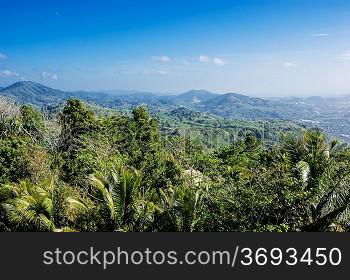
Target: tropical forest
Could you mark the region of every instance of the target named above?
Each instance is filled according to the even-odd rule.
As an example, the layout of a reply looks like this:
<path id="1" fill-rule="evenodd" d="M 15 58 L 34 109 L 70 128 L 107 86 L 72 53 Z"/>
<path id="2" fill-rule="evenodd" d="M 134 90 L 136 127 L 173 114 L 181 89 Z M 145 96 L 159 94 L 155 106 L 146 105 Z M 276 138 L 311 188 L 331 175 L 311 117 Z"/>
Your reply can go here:
<path id="1" fill-rule="evenodd" d="M 156 111 L 151 105 L 141 104 L 113 108 L 90 102 L 83 98 L 69 97 L 56 105 L 40 106 L 34 102 L 19 102 L 3 95 L 0 100 L 0 231 L 103 232 L 276 232 L 327 231 L 342 232 L 350 230 L 350 147 L 346 142 L 325 132 L 322 128 L 275 118 L 263 121 L 244 118 L 227 119 L 182 107 Z"/>

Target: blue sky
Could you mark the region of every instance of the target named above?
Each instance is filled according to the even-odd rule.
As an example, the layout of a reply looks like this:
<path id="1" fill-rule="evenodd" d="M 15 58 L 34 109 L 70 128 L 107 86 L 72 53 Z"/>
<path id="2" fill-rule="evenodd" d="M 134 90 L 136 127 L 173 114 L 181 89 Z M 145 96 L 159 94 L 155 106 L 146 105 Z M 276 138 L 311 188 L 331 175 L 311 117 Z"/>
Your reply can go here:
<path id="1" fill-rule="evenodd" d="M 312 95 L 327 95 L 350 94 L 350 0 L 227 0 L 206 1 L 184 0 L 170 1 L 142 0 L 109 1 L 105 0 L 93 1 L 39 1 L 13 1 L 0 1 L 0 86 L 6 86 L 18 80 L 32 80 L 57 88 L 71 90 L 130 89 L 170 93 L 180 92 L 192 89 L 205 89 L 217 92 L 237 92 L 258 96 Z"/>

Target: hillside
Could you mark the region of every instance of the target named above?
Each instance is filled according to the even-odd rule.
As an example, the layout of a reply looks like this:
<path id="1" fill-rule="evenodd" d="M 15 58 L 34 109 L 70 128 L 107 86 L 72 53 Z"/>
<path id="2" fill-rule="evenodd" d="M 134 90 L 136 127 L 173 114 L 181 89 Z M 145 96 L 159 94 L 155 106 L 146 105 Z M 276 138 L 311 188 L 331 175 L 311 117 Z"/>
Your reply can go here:
<path id="1" fill-rule="evenodd" d="M 177 102 L 184 103 L 194 103 L 192 104 L 201 103 L 207 101 L 213 98 L 218 96 L 218 94 L 215 94 L 208 91 L 202 90 L 190 90 L 190 91 L 183 93 L 175 97 L 175 99 Z"/>
<path id="2" fill-rule="evenodd" d="M 20 103 L 28 103 L 40 107 L 50 106 L 59 104 L 70 97 L 75 97 L 91 104 L 108 108 L 124 111 L 130 111 L 133 107 L 141 105 L 146 105 L 152 113 L 160 111 L 165 112 L 181 107 L 194 111 L 207 113 L 229 119 L 245 119 L 249 120 L 272 119 L 290 119 L 294 120 L 309 119 L 309 116 L 317 115 L 317 107 L 304 102 L 294 102 L 294 100 L 270 100 L 261 98 L 251 97 L 236 93 L 217 94 L 202 90 L 191 90 L 178 95 L 162 96 L 148 92 L 126 91 L 107 91 L 99 92 L 77 91 L 64 91 L 48 87 L 41 84 L 28 81 L 21 81 L 0 90 L 0 95 L 8 97 Z"/>
<path id="3" fill-rule="evenodd" d="M 197 106 L 198 109 L 225 117 L 230 118 L 240 118 L 251 119 L 266 118 L 270 119 L 277 118 L 282 118 L 287 117 L 279 113 L 278 113 L 283 105 L 280 103 L 262 99 L 260 98 L 255 98 L 235 93 L 228 93 L 226 94 L 220 95 L 203 102 Z"/>
<path id="4" fill-rule="evenodd" d="M 151 110 L 172 110 L 178 107 L 186 107 L 191 110 L 207 112 L 228 118 L 244 118 L 248 119 L 265 118 L 283 118 L 283 115 L 276 113 L 276 111 L 281 111 L 281 102 L 265 100 L 260 98 L 254 98 L 239 94 L 233 93 L 229 93 L 221 95 L 212 93 L 204 90 L 192 90 L 178 95 L 166 96 L 161 96 L 147 92 L 129 92 L 124 91 L 114 92 L 93 92 L 81 91 L 69 92 L 51 88 L 40 84 L 28 81 L 21 81 L 0 90 L 0 95 L 6 96 L 20 103 L 29 103 L 41 107 L 60 103 L 70 97 L 75 97 L 91 103 L 106 107 L 118 109 L 129 109 L 135 106 L 143 104 L 149 106 Z"/>
<path id="5" fill-rule="evenodd" d="M 69 95 L 65 92 L 47 87 L 41 84 L 28 81 L 21 82 L 17 82 L 7 87 L 0 90 L 0 95 L 8 97 L 18 102 L 23 103 L 29 103 L 35 105 L 42 106 L 57 103 L 69 97 Z"/>
<path id="6" fill-rule="evenodd" d="M 17 82 L 7 87 L 0 89 L 0 96 L 6 96 L 20 103 L 29 103 L 40 107 L 57 104 L 62 102 L 70 97 L 78 98 L 88 102 L 94 103 L 99 105 L 113 108 L 117 108 L 122 106 L 126 107 L 144 104 L 150 105 L 159 103 L 160 97 L 151 93 L 143 92 L 134 92 L 120 91 L 119 93 L 111 92 L 99 92 L 77 91 L 64 91 L 48 87 L 41 84 L 29 81 L 20 81 L 22 82 Z"/>

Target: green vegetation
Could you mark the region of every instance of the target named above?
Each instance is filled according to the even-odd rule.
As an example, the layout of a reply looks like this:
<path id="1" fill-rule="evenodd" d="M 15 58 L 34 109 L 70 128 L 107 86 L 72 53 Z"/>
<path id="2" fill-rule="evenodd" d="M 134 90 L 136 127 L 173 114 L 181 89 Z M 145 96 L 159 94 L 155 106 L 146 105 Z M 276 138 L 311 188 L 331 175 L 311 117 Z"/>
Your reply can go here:
<path id="1" fill-rule="evenodd" d="M 264 145 L 271 145 L 279 141 L 281 132 L 297 134 L 303 128 L 307 127 L 292 121 L 282 120 L 247 120 L 241 119 L 229 120 L 212 114 L 196 112 L 183 107 L 179 107 L 169 112 L 158 112 L 153 114 L 159 122 L 161 130 L 165 135 L 175 135 L 182 136 L 189 139 L 194 142 L 200 143 L 210 150 L 214 150 L 219 148 L 223 148 L 240 139 L 244 139 L 246 135 L 253 135 L 260 140 L 262 140 Z"/>
<path id="2" fill-rule="evenodd" d="M 280 129 L 284 130 L 286 121 L 289 121 L 288 127 L 292 129 L 300 127 L 319 127 L 329 135 L 350 143 L 349 96 L 327 97 L 310 96 L 312 97 L 258 98 L 235 93 L 216 94 L 203 90 L 193 90 L 177 95 L 162 95 L 145 92 L 118 90 L 114 91 L 96 92 L 77 91 L 72 92 L 55 89 L 30 81 L 21 81 L 4 88 L 0 88 L 0 96 L 6 97 L 21 104 L 29 104 L 51 112 L 55 111 L 69 98 L 77 98 L 93 106 L 95 112 L 105 112 L 109 111 L 130 112 L 135 106 L 146 105 L 151 115 L 158 117 L 163 132 L 180 135 L 184 135 L 183 128 L 190 126 L 192 132 L 195 127 L 201 141 L 207 142 L 207 128 L 212 129 L 211 135 L 217 134 L 218 144 L 227 143 L 228 135 L 240 133 L 245 130 L 251 132 L 259 138 L 261 134 L 261 127 L 269 126 L 265 131 L 273 133 L 267 136 L 269 141 L 277 141 Z M 223 127 L 229 131 L 222 130 Z M 205 131 L 201 130 L 205 126 Z"/>
<path id="3" fill-rule="evenodd" d="M 335 141 L 330 141 L 322 131 L 316 129 L 306 130 L 292 122 L 272 121 L 230 121 L 184 109 L 166 112 L 149 113 L 145 107 L 135 107 L 129 114 L 87 106 L 78 99 L 68 99 L 62 108 L 57 108 L 48 114 L 27 105 L 18 106 L 5 99 L 0 99 L 0 231 L 199 231 L 348 231 L 350 218 L 350 148 L 345 144 Z M 272 137 L 262 137 L 261 131 Z M 191 129 L 197 131 L 194 138 Z"/>

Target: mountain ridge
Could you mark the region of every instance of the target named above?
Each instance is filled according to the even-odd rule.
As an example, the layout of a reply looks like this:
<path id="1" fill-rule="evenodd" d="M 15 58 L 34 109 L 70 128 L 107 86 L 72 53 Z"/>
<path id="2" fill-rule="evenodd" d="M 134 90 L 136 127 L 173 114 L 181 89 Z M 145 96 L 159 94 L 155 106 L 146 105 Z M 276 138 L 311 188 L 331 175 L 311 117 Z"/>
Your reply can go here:
<path id="1" fill-rule="evenodd" d="M 176 108 L 185 107 L 194 111 L 214 114 L 229 119 L 239 118 L 246 119 L 276 119 L 293 118 L 294 111 L 299 109 L 290 103 L 285 103 L 278 101 L 249 96 L 237 93 L 231 93 L 219 94 L 204 90 L 191 90 L 177 95 L 165 96 L 160 96 L 147 92 L 135 92 L 131 94 L 124 94 L 118 95 L 113 93 L 80 91 L 64 91 L 48 87 L 39 83 L 28 81 L 21 81 L 4 88 L 0 89 L 0 95 L 6 96 L 20 103 L 29 103 L 39 107 L 43 107 L 61 103 L 65 100 L 71 97 L 79 98 L 86 102 L 105 107 L 114 109 L 127 110 L 139 105 L 147 105 L 151 111 L 170 111 Z"/>

